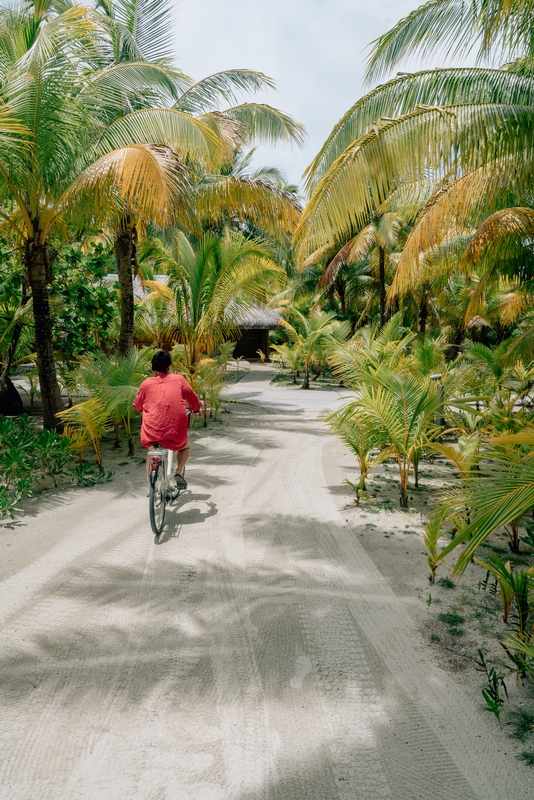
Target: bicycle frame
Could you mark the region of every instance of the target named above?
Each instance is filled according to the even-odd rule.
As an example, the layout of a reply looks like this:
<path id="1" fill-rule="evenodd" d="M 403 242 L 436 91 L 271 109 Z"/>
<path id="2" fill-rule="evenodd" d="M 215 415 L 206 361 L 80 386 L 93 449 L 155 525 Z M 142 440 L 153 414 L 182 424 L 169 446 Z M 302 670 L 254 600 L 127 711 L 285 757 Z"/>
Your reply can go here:
<path id="1" fill-rule="evenodd" d="M 148 452 L 149 466 L 149 514 L 152 529 L 156 536 L 160 535 L 163 529 L 167 502 L 177 499 L 181 492 L 179 488 L 172 485 L 169 479 L 173 474 L 173 466 L 174 452 L 162 447 L 157 447 Z"/>
<path id="2" fill-rule="evenodd" d="M 164 462 L 165 456 L 167 456 L 166 471 L 167 474 L 172 474 L 172 465 L 174 456 L 174 452 L 162 447 L 158 447 L 148 452 L 149 464 L 149 471 L 150 481 L 155 477 L 154 473 L 158 471 L 160 464 Z"/>

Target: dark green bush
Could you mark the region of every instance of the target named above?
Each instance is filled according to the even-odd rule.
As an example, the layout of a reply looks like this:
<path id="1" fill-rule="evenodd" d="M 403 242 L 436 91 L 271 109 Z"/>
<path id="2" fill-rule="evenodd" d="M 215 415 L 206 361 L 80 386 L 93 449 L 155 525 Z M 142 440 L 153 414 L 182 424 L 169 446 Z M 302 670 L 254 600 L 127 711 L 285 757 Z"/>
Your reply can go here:
<path id="1" fill-rule="evenodd" d="M 34 489 L 46 478 L 51 478 L 55 486 L 58 487 L 58 478 L 63 477 L 71 484 L 88 486 L 110 479 L 112 473 L 99 474 L 96 466 L 85 462 L 79 464 L 69 447 L 68 439 L 54 431 L 39 430 L 33 419 L 26 415 L 16 418 L 7 418 L 0 415 L 0 518 L 13 517 L 20 511 L 19 503 L 23 496 L 32 496 Z"/>

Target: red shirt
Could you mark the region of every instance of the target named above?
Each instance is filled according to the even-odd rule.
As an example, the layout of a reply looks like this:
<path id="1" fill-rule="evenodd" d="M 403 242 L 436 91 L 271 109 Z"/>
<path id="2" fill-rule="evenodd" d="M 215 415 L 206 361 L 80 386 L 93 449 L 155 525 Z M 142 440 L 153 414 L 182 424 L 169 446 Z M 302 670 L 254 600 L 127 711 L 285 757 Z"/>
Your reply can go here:
<path id="1" fill-rule="evenodd" d="M 187 446 L 187 423 L 186 402 L 191 410 L 196 411 L 200 410 L 200 402 L 198 397 L 184 377 L 174 374 L 159 374 L 146 380 L 141 384 L 133 405 L 136 410 L 143 412 L 140 438 L 143 446 L 149 447 L 155 442 L 173 451 L 180 450 Z"/>

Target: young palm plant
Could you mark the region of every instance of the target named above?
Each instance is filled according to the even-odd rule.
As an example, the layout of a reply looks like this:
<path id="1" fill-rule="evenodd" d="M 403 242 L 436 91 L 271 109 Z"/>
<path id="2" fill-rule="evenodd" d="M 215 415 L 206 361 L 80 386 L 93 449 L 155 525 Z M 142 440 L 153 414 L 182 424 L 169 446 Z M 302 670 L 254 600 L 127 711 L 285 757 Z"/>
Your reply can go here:
<path id="1" fill-rule="evenodd" d="M 124 426 L 128 442 L 128 452 L 131 457 L 135 453 L 132 434 L 132 419 L 134 412 L 132 405 L 141 382 L 150 374 L 150 366 L 153 352 L 150 348 L 140 349 L 134 348 L 125 356 L 109 357 L 100 353 L 85 356 L 81 361 L 79 373 L 81 384 L 92 397 L 100 400 L 108 418 L 114 423 L 116 434 L 116 444 L 120 427 Z"/>
<path id="2" fill-rule="evenodd" d="M 489 442 L 491 447 L 485 455 L 488 467 L 484 472 L 465 476 L 461 487 L 445 494 L 443 500 L 452 515 L 467 507 L 471 510 L 471 520 L 445 549 L 444 554 L 453 551 L 461 542 L 465 544 L 452 573 L 463 573 L 480 545 L 493 533 L 503 526 L 508 530 L 511 552 L 519 553 L 519 521 L 534 505 L 534 455 L 530 448 L 534 442 L 533 429 L 526 429 L 520 433 L 495 438 Z M 527 445 L 526 449 L 518 445 Z"/>
<path id="3" fill-rule="evenodd" d="M 366 480 L 369 473 L 379 461 L 380 443 L 375 426 L 369 425 L 367 418 L 360 414 L 346 420 L 343 409 L 327 416 L 326 421 L 332 429 L 355 455 L 357 459 L 360 472 L 360 476 L 357 485 L 348 480 L 344 481 L 353 487 L 356 495 L 356 505 L 359 506 L 361 498 L 366 489 Z"/>
<path id="4" fill-rule="evenodd" d="M 171 285 L 167 286 L 156 282 L 147 282 L 147 286 L 168 303 L 168 319 L 173 321 L 179 333 L 177 339 L 182 351 L 183 369 L 191 376 L 202 356 L 214 354 L 219 343 L 229 340 L 235 341 L 239 333 L 239 322 L 244 312 L 256 304 L 265 302 L 267 287 L 281 285 L 285 278 L 285 273 L 273 259 L 268 247 L 261 241 L 228 230 L 220 236 L 208 232 L 194 245 L 183 233 L 179 233 L 171 247 L 167 249 L 161 243 L 153 242 L 152 257 L 155 263 L 169 275 Z"/>
<path id="5" fill-rule="evenodd" d="M 108 412 L 101 400 L 97 397 L 93 397 L 59 413 L 60 418 L 64 426 L 64 432 L 72 449 L 78 452 L 81 461 L 83 452 L 89 445 L 93 446 L 100 474 L 104 474 L 101 453 L 101 442 L 109 417 Z"/>
<path id="6" fill-rule="evenodd" d="M 438 411 L 445 401 L 431 380 L 405 374 L 395 374 L 386 366 L 382 366 L 360 386 L 360 397 L 346 406 L 340 417 L 340 422 L 361 418 L 375 436 L 380 448 L 379 462 L 392 458 L 396 461 L 399 473 L 400 507 L 408 508 L 408 485 L 410 472 L 420 457 L 422 450 L 429 444 L 439 431 L 434 422 Z"/>
<path id="7" fill-rule="evenodd" d="M 292 371 L 293 379 L 293 383 L 296 384 L 299 371 L 303 363 L 301 353 L 299 347 L 291 344 L 282 344 L 280 345 L 271 345 L 271 350 L 279 356 L 283 364 L 287 364 Z"/>
<path id="8" fill-rule="evenodd" d="M 294 326 L 285 319 L 283 325 L 293 345 L 301 356 L 304 372 L 303 389 L 309 389 L 311 365 L 322 356 L 324 351 L 334 346 L 349 335 L 349 324 L 336 323 L 335 313 L 312 310 L 307 316 L 293 308 L 289 312 L 296 322 Z"/>

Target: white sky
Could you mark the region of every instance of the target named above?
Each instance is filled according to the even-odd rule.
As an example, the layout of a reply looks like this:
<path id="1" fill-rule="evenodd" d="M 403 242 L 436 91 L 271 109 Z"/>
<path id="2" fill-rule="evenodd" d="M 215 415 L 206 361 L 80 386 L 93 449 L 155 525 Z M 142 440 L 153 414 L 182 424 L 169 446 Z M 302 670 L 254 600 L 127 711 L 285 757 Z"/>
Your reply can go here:
<path id="1" fill-rule="evenodd" d="M 283 167 L 289 180 L 296 183 L 334 125 L 343 114 L 363 93 L 364 49 L 371 41 L 420 4 L 424 0 L 175 0 L 176 61 L 182 70 L 196 79 L 228 68 L 247 68 L 261 71 L 276 79 L 278 91 L 255 96 L 257 101 L 275 105 L 305 124 L 309 136 L 303 151 L 282 146 L 273 151 L 263 147 L 258 159 L 263 163 Z"/>

